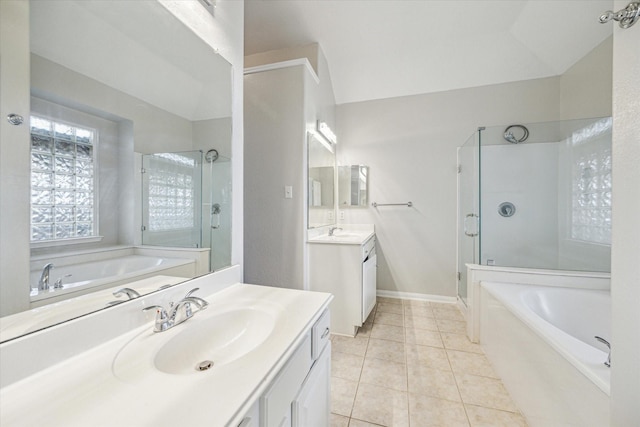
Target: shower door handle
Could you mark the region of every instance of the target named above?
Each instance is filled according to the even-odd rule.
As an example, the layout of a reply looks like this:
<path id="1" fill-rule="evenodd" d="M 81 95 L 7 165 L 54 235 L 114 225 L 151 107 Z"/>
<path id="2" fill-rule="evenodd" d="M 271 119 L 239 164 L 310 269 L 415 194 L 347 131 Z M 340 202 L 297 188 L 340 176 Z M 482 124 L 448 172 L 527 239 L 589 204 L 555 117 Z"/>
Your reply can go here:
<path id="1" fill-rule="evenodd" d="M 473 213 L 470 213 L 465 216 L 464 222 L 463 220 L 464 230 L 464 234 L 469 237 L 474 237 L 478 236 L 478 215 L 477 215 Z M 469 231 L 468 222 L 469 219 L 474 220 L 475 232 L 471 232 Z"/>
<path id="2" fill-rule="evenodd" d="M 216 203 L 211 206 L 211 219 L 210 221 L 212 230 L 213 229 L 219 229 L 220 227 L 220 222 L 221 208 L 220 204 Z M 214 215 L 216 220 L 214 226 Z"/>

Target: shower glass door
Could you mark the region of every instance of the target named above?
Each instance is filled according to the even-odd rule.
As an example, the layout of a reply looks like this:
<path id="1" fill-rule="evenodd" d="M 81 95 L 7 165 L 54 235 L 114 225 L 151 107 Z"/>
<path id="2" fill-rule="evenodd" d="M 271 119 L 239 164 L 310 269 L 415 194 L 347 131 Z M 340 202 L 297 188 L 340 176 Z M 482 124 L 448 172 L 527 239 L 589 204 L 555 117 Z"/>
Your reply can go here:
<path id="1" fill-rule="evenodd" d="M 202 200 L 202 151 L 197 151 L 171 153 L 159 153 L 143 155 L 142 192 L 143 223 L 142 230 L 142 245 L 198 248 L 202 247 L 202 214 L 201 210 Z"/>
<path id="2" fill-rule="evenodd" d="M 203 206 L 202 210 L 203 220 L 203 247 L 211 247 L 210 258 L 210 270 L 214 271 L 231 264 L 231 222 L 232 188 L 231 159 L 220 155 L 212 162 L 205 162 L 203 168 Z"/>
<path id="3" fill-rule="evenodd" d="M 457 273 L 458 283 L 458 295 L 463 302 L 467 304 L 467 273 L 466 264 L 473 264 L 478 262 L 479 244 L 479 179 L 480 131 L 473 134 L 458 151 L 458 241 Z"/>

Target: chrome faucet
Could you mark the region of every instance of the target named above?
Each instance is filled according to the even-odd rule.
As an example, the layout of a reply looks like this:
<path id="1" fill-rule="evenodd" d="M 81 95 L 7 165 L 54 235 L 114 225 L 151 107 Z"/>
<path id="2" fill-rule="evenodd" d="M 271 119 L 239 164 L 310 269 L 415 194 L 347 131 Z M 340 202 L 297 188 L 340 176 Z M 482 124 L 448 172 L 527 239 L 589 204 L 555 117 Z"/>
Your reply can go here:
<path id="1" fill-rule="evenodd" d="M 54 268 L 54 264 L 52 263 L 47 263 L 43 268 L 38 284 L 38 290 L 42 291 L 45 290 L 49 290 L 50 286 L 50 271 Z"/>
<path id="2" fill-rule="evenodd" d="M 329 236 L 333 236 L 336 230 L 343 230 L 342 228 L 338 227 L 331 227 L 329 230 L 328 234 Z"/>
<path id="3" fill-rule="evenodd" d="M 55 282 L 54 285 L 54 289 L 61 289 L 64 287 L 63 283 L 63 279 L 70 277 L 72 277 L 72 274 L 67 274 L 63 276 L 58 278 Z"/>
<path id="4" fill-rule="evenodd" d="M 128 299 L 132 299 L 140 297 L 139 293 L 133 289 L 125 287 L 113 292 L 113 296 L 118 298 L 123 295 L 127 295 Z"/>
<path id="5" fill-rule="evenodd" d="M 158 305 L 154 305 L 143 309 L 145 311 L 156 309 L 156 315 L 154 327 L 154 332 L 162 332 L 180 324 L 187 320 L 193 316 L 192 303 L 198 308 L 198 311 L 206 309 L 208 306 L 208 302 L 201 298 L 191 295 L 200 288 L 194 288 L 187 293 L 185 297 L 176 303 L 170 303 L 170 307 L 169 311 Z M 183 308 L 183 315 L 178 317 L 181 308 Z"/>
<path id="6" fill-rule="evenodd" d="M 611 365 L 611 347 L 610 343 L 606 340 L 598 336 L 595 336 L 595 339 L 604 344 L 608 347 L 609 351 L 608 353 L 607 360 L 603 363 L 608 367 L 612 366 Z"/>

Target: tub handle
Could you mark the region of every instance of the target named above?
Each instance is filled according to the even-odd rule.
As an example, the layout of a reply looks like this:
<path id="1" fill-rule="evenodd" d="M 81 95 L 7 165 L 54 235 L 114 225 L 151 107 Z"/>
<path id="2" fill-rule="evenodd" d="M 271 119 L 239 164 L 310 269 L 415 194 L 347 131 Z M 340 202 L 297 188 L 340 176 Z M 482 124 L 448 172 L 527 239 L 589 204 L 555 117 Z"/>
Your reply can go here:
<path id="1" fill-rule="evenodd" d="M 218 203 L 216 203 L 212 205 L 211 210 L 211 214 L 210 218 L 211 228 L 214 229 L 219 229 L 220 227 L 221 205 Z M 214 222 L 214 218 L 215 220 L 215 225 Z"/>
<path id="2" fill-rule="evenodd" d="M 609 351 L 607 359 L 604 363 L 607 367 L 610 367 L 611 365 L 611 347 L 610 343 L 606 340 L 599 336 L 595 336 L 595 339 L 604 344 L 608 347 Z"/>

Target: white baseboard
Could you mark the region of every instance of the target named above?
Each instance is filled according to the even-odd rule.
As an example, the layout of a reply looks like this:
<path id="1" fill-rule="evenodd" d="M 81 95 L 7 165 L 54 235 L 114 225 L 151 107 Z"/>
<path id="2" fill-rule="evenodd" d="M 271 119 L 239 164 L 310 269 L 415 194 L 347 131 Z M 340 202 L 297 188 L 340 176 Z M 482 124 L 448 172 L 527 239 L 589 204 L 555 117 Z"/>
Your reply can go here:
<path id="1" fill-rule="evenodd" d="M 425 294 L 383 290 L 377 289 L 377 296 L 381 297 L 414 300 L 425 301 L 443 303 L 457 303 L 457 297 L 451 297 L 436 295 Z"/>

